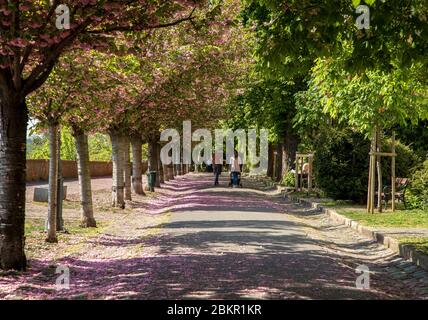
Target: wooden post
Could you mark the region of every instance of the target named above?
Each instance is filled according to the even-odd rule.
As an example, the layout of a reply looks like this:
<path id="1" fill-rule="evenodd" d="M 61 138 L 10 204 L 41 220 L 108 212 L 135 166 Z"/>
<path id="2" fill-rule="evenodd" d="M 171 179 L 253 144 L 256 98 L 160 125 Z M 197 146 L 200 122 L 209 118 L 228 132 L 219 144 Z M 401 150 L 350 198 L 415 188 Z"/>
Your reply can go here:
<path id="1" fill-rule="evenodd" d="M 374 209 L 375 189 L 375 156 L 371 154 L 370 159 L 370 168 L 371 166 L 370 175 L 370 213 L 374 214 Z M 377 130 L 374 130 L 373 138 L 372 141 L 372 145 L 373 151 L 374 153 L 376 148 L 377 134 Z"/>
<path id="2" fill-rule="evenodd" d="M 299 180 L 298 176 L 299 164 L 299 157 L 300 156 L 296 155 L 296 158 L 295 163 L 296 161 L 295 170 L 295 192 L 298 192 L 299 190 Z"/>
<path id="3" fill-rule="evenodd" d="M 395 191 L 396 193 L 395 187 L 396 183 L 395 182 L 396 178 L 395 177 L 396 173 L 395 171 L 396 163 L 396 159 L 394 155 L 392 157 L 391 171 L 392 169 L 391 176 L 391 181 L 392 179 L 391 186 L 392 207 L 392 211 L 395 212 Z M 392 153 L 395 154 L 395 132 L 393 132 L 392 137 Z"/>
<path id="4" fill-rule="evenodd" d="M 371 213 L 371 185 L 372 167 L 372 161 L 373 143 L 373 138 L 372 136 L 370 149 L 369 156 L 369 168 L 368 179 L 367 198 L 367 213 Z"/>
<path id="5" fill-rule="evenodd" d="M 382 172 L 381 155 L 377 155 L 376 160 L 377 164 L 378 184 L 378 200 L 377 198 L 378 212 L 382 214 L 382 195 L 383 187 L 382 182 L 383 184 L 382 177 Z M 377 138 L 377 152 L 382 152 L 381 148 L 382 142 L 381 144 L 382 137 L 380 128 L 378 126 L 377 131 L 378 131 Z"/>
<path id="6" fill-rule="evenodd" d="M 312 180 L 313 164 L 313 155 L 310 155 L 309 158 L 309 162 L 308 179 L 308 191 L 309 193 L 312 192 Z"/>
<path id="7" fill-rule="evenodd" d="M 370 213 L 374 214 L 374 210 L 375 204 L 374 206 L 375 196 L 375 173 L 376 175 L 375 166 L 375 156 L 371 156 L 371 166 L 370 185 Z"/>
<path id="8" fill-rule="evenodd" d="M 303 175 L 303 170 L 304 162 L 304 158 L 302 155 L 301 159 L 300 168 L 300 189 L 303 193 L 304 188 L 303 187 L 303 180 L 304 182 Z"/>

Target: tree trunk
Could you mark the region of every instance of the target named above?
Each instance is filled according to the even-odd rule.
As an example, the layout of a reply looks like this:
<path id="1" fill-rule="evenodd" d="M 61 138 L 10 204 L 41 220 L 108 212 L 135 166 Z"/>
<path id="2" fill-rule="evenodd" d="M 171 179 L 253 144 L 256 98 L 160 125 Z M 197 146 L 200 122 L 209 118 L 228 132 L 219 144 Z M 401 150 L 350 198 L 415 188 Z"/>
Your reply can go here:
<path id="1" fill-rule="evenodd" d="M 148 142 L 148 170 L 151 171 L 157 171 L 156 176 L 155 187 L 160 187 L 159 179 L 158 177 L 159 173 L 158 171 L 158 167 L 157 150 L 158 152 L 157 146 L 157 142 L 152 140 Z"/>
<path id="2" fill-rule="evenodd" d="M 56 218 L 57 221 L 56 228 L 57 231 L 64 231 L 63 209 L 62 205 L 63 201 L 63 185 L 62 170 L 61 149 L 61 130 L 59 127 L 58 132 L 58 146 L 57 144 L 58 150 L 58 163 L 57 196 L 57 203 L 61 205 L 57 205 L 57 209 Z"/>
<path id="3" fill-rule="evenodd" d="M 168 180 L 174 180 L 174 166 L 173 164 L 169 164 L 167 167 L 167 172 L 169 177 Z"/>
<path id="4" fill-rule="evenodd" d="M 46 242 L 57 243 L 58 241 L 56 233 L 57 231 L 57 200 L 58 178 L 58 164 L 59 152 L 58 143 L 59 127 L 57 123 L 49 123 L 49 146 L 50 150 L 49 169 L 49 191 L 47 229 L 47 235 Z"/>
<path id="5" fill-rule="evenodd" d="M 298 144 L 299 144 L 299 138 L 292 132 L 290 131 L 293 129 L 289 129 L 287 132 L 283 150 L 283 174 L 284 174 L 291 170 L 292 164 L 295 163 Z"/>
<path id="6" fill-rule="evenodd" d="M 124 161 L 123 157 L 122 146 L 121 148 L 123 138 L 115 132 L 111 132 L 110 135 L 112 146 L 112 152 L 113 172 L 112 176 L 113 180 L 112 193 L 112 207 L 118 207 L 123 209 L 125 208 L 124 193 Z"/>
<path id="7" fill-rule="evenodd" d="M 25 219 L 26 157 L 26 137 L 28 117 L 28 111 L 24 100 L 12 99 L 5 94 L 6 89 L 0 87 L 0 200 L 0 269 L 7 270 L 11 269 L 22 270 L 26 269 L 26 259 L 24 251 L 25 241 L 24 231 Z"/>
<path id="8" fill-rule="evenodd" d="M 374 170 L 375 164 L 375 157 L 373 154 L 376 150 L 377 132 L 376 128 L 375 130 L 374 128 L 371 139 L 369 167 L 368 187 L 367 200 L 367 212 L 373 214 L 374 212 L 374 202 L 375 184 L 374 180 L 375 176 Z"/>
<path id="9" fill-rule="evenodd" d="M 124 164 L 125 184 L 125 200 L 129 200 L 130 201 L 132 200 L 131 175 L 131 171 L 130 154 L 130 141 L 128 137 L 124 136 L 123 139 L 122 143 L 124 159 Z"/>
<path id="10" fill-rule="evenodd" d="M 154 142 L 149 141 L 148 144 L 148 170 L 151 171 L 156 171 L 157 169 L 156 150 L 157 152 L 156 143 Z"/>
<path id="11" fill-rule="evenodd" d="M 138 137 L 134 137 L 131 139 L 133 158 L 132 183 L 133 189 L 135 193 L 141 195 L 145 195 L 143 188 L 142 177 L 143 172 L 142 167 L 142 139 Z"/>
<path id="12" fill-rule="evenodd" d="M 268 148 L 268 163 L 267 176 L 273 178 L 274 170 L 274 148 L 272 143 L 270 142 L 269 141 Z"/>
<path id="13" fill-rule="evenodd" d="M 160 155 L 161 147 L 159 143 L 157 145 L 157 157 L 158 167 L 159 183 L 162 184 L 165 182 L 164 179 L 164 173 L 163 166 Z"/>
<path id="14" fill-rule="evenodd" d="M 155 187 L 160 188 L 161 186 L 161 181 L 160 177 L 161 177 L 159 165 L 160 164 L 160 160 L 159 147 L 157 142 L 155 142 L 154 151 L 155 149 L 154 158 L 154 162 L 156 174 Z"/>
<path id="15" fill-rule="evenodd" d="M 281 165 L 282 173 L 281 171 L 281 176 L 284 177 L 287 173 L 289 169 L 288 162 L 288 157 L 287 157 L 285 144 L 286 143 L 282 144 L 281 155 L 282 164 Z"/>
<path id="16" fill-rule="evenodd" d="M 168 168 L 166 165 L 162 165 L 163 169 L 163 173 L 164 181 L 165 182 L 169 181 L 169 177 Z"/>
<path id="17" fill-rule="evenodd" d="M 89 156 L 88 137 L 83 131 L 73 130 L 77 154 L 78 176 L 80 192 L 81 218 L 80 226 L 84 228 L 91 227 L 96 227 L 96 222 L 94 218 L 92 197 L 91 182 L 90 170 L 89 161 Z"/>
<path id="18" fill-rule="evenodd" d="M 275 170 L 274 180 L 278 182 L 281 181 L 282 177 L 281 175 L 282 173 L 282 144 L 280 143 L 279 142 L 276 146 L 275 151 L 275 167 L 274 172 Z"/>

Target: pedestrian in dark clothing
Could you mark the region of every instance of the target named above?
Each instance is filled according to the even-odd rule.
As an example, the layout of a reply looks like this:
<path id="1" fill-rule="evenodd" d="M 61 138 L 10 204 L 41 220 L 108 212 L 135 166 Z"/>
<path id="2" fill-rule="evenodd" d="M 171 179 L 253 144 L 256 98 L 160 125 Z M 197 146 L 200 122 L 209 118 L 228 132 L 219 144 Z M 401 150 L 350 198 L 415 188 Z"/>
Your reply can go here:
<path id="1" fill-rule="evenodd" d="M 214 153 L 213 155 L 213 163 L 215 179 L 214 185 L 216 186 L 219 185 L 219 176 L 221 175 L 222 169 L 222 156 L 218 155 L 218 159 L 217 160 Z"/>

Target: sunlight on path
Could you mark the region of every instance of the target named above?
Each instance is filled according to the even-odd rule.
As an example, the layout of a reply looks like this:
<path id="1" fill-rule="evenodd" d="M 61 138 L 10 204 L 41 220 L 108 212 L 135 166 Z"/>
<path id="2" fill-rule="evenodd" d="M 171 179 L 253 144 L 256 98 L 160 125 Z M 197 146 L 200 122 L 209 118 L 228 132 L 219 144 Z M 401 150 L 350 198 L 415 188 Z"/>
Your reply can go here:
<path id="1" fill-rule="evenodd" d="M 349 299 L 406 298 L 413 295 L 391 279 L 374 275 L 371 291 L 362 291 L 355 288 L 356 266 L 365 263 L 380 264 L 393 255 L 381 247 L 340 231 L 338 235 L 324 219 L 316 215 L 305 217 L 305 212 L 284 201 L 273 192 L 265 192 L 249 189 L 229 189 L 224 176 L 221 182 L 222 187 L 213 187 L 212 174 L 189 174 L 168 182 L 153 196 L 136 198 L 127 204 L 133 209 L 106 215 L 111 221 L 96 234 L 76 240 L 71 234 L 71 243 L 61 244 L 51 248 L 52 255 L 31 257 L 30 262 L 31 267 L 28 272 L 0 277 L 0 298 L 20 298 L 127 299 L 238 298 L 287 299 L 293 298 L 314 299 L 322 298 Z M 56 267 L 61 264 L 70 268 L 70 290 L 55 291 Z M 244 181 L 244 186 L 251 187 L 253 182 Z"/>

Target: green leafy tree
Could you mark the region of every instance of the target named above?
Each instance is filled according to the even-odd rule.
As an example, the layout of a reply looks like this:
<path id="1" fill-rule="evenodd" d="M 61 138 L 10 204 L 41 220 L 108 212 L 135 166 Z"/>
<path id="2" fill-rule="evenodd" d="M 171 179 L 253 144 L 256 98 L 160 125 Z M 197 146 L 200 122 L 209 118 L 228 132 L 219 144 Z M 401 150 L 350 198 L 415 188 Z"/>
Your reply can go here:
<path id="1" fill-rule="evenodd" d="M 342 52 L 345 45 L 351 46 L 351 52 L 346 58 L 346 67 L 351 70 L 360 70 L 378 68 L 388 70 L 394 65 L 408 67 L 417 62 L 426 65 L 427 61 L 426 51 L 428 39 L 427 9 L 426 0 L 391 0 L 387 1 L 373 0 L 359 1 L 303 0 L 299 1 L 287 0 L 244 0 L 242 15 L 245 23 L 253 29 L 258 40 L 255 48 L 260 68 L 266 74 L 294 76 L 296 74 L 305 74 L 313 67 L 315 59 L 332 56 L 337 52 Z M 360 29 L 355 25 L 359 15 L 356 11 L 356 7 L 362 3 L 370 6 L 370 29 Z"/>

